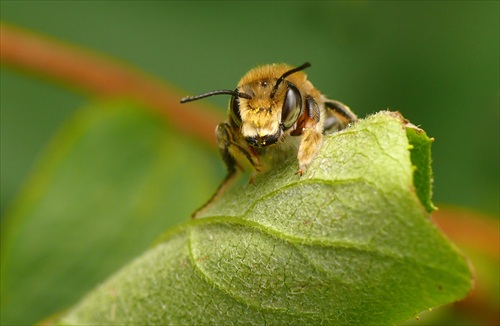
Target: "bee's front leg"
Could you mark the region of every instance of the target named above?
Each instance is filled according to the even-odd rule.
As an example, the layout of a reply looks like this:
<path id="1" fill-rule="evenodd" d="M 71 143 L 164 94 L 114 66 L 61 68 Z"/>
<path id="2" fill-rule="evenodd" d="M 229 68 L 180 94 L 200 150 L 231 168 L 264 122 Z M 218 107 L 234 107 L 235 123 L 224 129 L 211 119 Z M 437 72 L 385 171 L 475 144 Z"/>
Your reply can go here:
<path id="1" fill-rule="evenodd" d="M 298 157 L 299 167 L 298 173 L 301 177 L 306 169 L 318 152 L 321 146 L 323 138 L 322 129 L 320 122 L 320 116 L 321 112 L 315 100 L 311 97 L 306 97 L 306 109 L 298 127 L 301 128 L 301 132 L 302 138 L 299 147 L 297 159 Z"/>
<path id="2" fill-rule="evenodd" d="M 304 127 L 302 133 L 302 139 L 299 147 L 298 156 L 299 168 L 298 173 L 301 177 L 306 169 L 318 152 L 320 148 L 322 143 L 323 137 L 322 133 L 315 128 L 315 126 L 310 126 L 308 127 Z"/>
<path id="3" fill-rule="evenodd" d="M 241 163 L 245 164 L 246 168 L 249 168 L 248 164 L 250 164 L 250 168 L 254 169 L 258 172 L 260 172 L 262 168 L 260 161 L 259 155 L 256 150 L 247 143 L 239 136 L 238 131 L 233 129 L 229 123 L 222 123 L 217 126 L 216 132 L 217 136 L 217 140 L 221 154 L 229 173 L 233 173 L 237 166 L 241 170 L 245 170 Z"/>

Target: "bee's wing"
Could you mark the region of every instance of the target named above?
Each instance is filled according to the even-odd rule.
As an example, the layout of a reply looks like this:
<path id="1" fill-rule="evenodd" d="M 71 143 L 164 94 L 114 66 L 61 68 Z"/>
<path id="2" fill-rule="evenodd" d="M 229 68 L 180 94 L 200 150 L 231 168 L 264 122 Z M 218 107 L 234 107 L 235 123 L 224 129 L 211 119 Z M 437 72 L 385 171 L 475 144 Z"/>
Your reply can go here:
<path id="1" fill-rule="evenodd" d="M 324 129 L 323 133 L 326 134 L 341 130 L 347 127 L 348 124 L 357 121 L 357 116 L 346 105 L 338 101 L 329 99 L 324 99 L 325 110 Z"/>

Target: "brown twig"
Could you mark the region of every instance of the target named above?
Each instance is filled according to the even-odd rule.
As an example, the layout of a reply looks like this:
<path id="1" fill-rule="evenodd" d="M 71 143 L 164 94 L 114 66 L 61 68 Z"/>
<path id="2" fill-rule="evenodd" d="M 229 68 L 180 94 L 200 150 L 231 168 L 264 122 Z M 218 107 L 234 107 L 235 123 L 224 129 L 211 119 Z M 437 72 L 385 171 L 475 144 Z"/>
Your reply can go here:
<path id="1" fill-rule="evenodd" d="M 1 23 L 0 28 L 0 53 L 2 65 L 10 66 L 60 81 L 66 85 L 84 90 L 95 96 L 102 97 L 125 97 L 143 104 L 159 113 L 179 129 L 204 141 L 215 147 L 215 126 L 224 119 L 211 108 L 198 103 L 194 105 L 186 104 L 182 105 L 178 102 L 182 96 L 173 87 L 133 69 L 129 66 L 93 53 L 26 31 Z"/>

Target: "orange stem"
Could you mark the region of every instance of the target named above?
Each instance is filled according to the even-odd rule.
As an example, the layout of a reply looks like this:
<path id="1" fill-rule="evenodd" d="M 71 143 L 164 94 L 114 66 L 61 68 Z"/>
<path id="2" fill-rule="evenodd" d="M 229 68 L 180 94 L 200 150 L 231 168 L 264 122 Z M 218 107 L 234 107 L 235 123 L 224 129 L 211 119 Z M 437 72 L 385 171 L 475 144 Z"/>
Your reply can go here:
<path id="1" fill-rule="evenodd" d="M 492 217 L 483 215 L 476 212 L 471 212 L 461 209 L 448 207 L 437 211 L 432 214 L 433 219 L 443 232 L 449 236 L 457 244 L 478 250 L 496 259 L 500 259 L 500 221 Z"/>
<path id="2" fill-rule="evenodd" d="M 159 113 L 171 123 L 182 131 L 202 140 L 212 146 L 216 146 L 214 131 L 216 125 L 224 119 L 221 115 L 215 113 L 213 109 L 201 104 L 192 105 L 188 104 L 181 105 L 179 101 L 182 96 L 170 86 L 153 78 L 135 70 L 128 66 L 87 51 L 32 33 L 1 23 L 0 28 L 0 55 L 2 65 L 11 66 L 52 78 L 71 86 L 76 86 L 98 97 L 125 97 L 143 104 Z"/>

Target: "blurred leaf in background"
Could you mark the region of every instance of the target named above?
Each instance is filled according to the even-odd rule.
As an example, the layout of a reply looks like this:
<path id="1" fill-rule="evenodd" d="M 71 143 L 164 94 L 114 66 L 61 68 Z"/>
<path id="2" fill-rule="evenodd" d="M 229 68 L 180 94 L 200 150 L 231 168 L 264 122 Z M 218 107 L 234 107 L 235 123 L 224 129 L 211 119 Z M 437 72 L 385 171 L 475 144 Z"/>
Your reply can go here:
<path id="1" fill-rule="evenodd" d="M 347 104 L 360 116 L 387 108 L 398 110 L 436 139 L 433 148 L 435 185 L 434 200 L 440 206 L 446 204 L 481 211 L 497 218 L 494 222 L 477 222 L 498 228 L 499 202 L 499 1 L 423 2 L 124 2 L 1 1 L 1 20 L 129 63 L 192 94 L 214 89 L 234 87 L 241 76 L 256 64 L 284 61 L 295 66 L 309 60 L 314 66 L 307 72 L 311 81 L 324 93 Z M 21 315 L 30 323 L 70 305 L 94 285 L 142 251 L 167 228 L 185 219 L 194 208 L 211 194 L 225 171 L 215 152 L 205 149 L 200 142 L 180 133 L 175 123 L 154 122 L 158 115 L 142 112 L 142 106 L 127 102 L 96 102 L 83 93 L 75 91 L 75 85 L 55 85 L 49 80 L 41 80 L 1 65 L 1 110 L 2 314 L 2 321 Z M 471 254 L 479 283 L 492 290 L 485 299 L 491 304 L 490 312 L 498 309 L 498 247 L 487 253 L 490 243 Z M 85 198 L 87 205 L 96 205 L 93 217 L 78 215 L 78 206 L 69 205 Z M 61 193 L 60 203 L 44 203 L 43 198 L 52 189 Z M 3 281 L 6 271 L 22 283 L 22 291 Z M 112 139 L 130 138 L 130 148 L 115 148 Z M 71 158 L 81 165 L 79 172 L 61 169 Z M 227 99 L 213 98 L 206 101 L 220 106 L 220 114 L 224 113 Z M 6 297 L 15 305 L 32 300 L 35 304 L 14 309 L 3 302 Z M 459 321 L 474 324 L 486 313 Z M 455 318 L 447 319 L 434 319 L 432 323 L 444 323 Z M 149 180 L 154 173 L 161 175 L 159 179 Z M 86 168 L 97 173 L 87 176 Z M 498 241 L 498 232 L 489 235 Z M 125 212 L 124 204 L 135 213 Z M 75 267 L 84 274 L 73 273 Z M 131 173 L 119 176 L 129 168 Z"/>
<path id="2" fill-rule="evenodd" d="M 92 104 L 81 111 L 63 129 L 52 143 L 23 194 L 12 210 L 7 221 L 2 222 L 2 313 L 2 324 L 20 323 L 32 323 L 47 316 L 47 312 L 54 312 L 73 302 L 119 267 L 148 248 L 153 240 L 165 230 L 182 221 L 210 195 L 214 185 L 224 175 L 216 173 L 216 167 L 212 152 L 186 137 L 180 138 L 164 126 L 163 120 L 143 108 L 124 103 Z M 197 162 L 205 162 L 205 169 L 196 168 Z"/>

